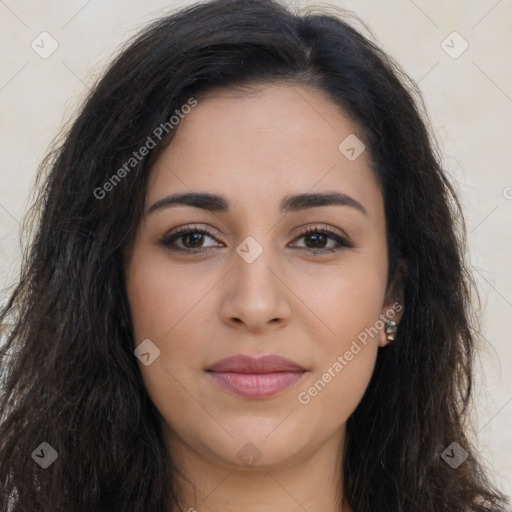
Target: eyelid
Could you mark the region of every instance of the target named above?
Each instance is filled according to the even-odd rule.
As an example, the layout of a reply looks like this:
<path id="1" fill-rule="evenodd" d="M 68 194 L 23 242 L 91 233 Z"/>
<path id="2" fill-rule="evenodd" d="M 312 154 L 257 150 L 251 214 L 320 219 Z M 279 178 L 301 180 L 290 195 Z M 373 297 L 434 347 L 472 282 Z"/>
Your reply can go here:
<path id="1" fill-rule="evenodd" d="M 298 248 L 314 254 L 330 253 L 354 247 L 354 245 L 350 238 L 341 230 L 322 223 L 301 227 L 294 237 L 292 241 L 312 233 L 317 233 L 324 234 L 329 237 L 337 243 L 339 247 L 331 248 L 322 248 L 318 249 L 303 247 Z M 181 234 L 196 233 L 200 233 L 218 241 L 217 238 L 221 238 L 218 230 L 209 225 L 207 230 L 200 225 L 194 224 L 181 226 L 172 230 L 165 235 L 159 242 L 174 252 L 180 252 L 192 254 L 205 253 L 216 248 L 211 246 L 202 248 L 186 249 L 172 247 L 170 242 L 174 239 L 179 239 Z"/>
<path id="2" fill-rule="evenodd" d="M 210 226 L 206 230 L 202 225 L 194 224 L 189 225 L 185 225 L 174 229 L 167 233 L 164 238 L 176 235 L 183 232 L 195 231 L 196 230 L 213 237 L 221 237 L 220 231 Z M 315 230 L 323 230 L 337 234 L 345 239 L 349 242 L 351 242 L 350 237 L 343 231 L 338 228 L 335 228 L 323 223 L 308 225 L 299 229 L 295 236 L 303 235 Z"/>
<path id="3" fill-rule="evenodd" d="M 298 231 L 297 236 L 300 236 L 308 233 L 312 231 L 325 231 L 331 234 L 336 235 L 344 239 L 348 242 L 352 244 L 350 237 L 343 231 L 338 228 L 335 228 L 327 224 L 319 223 L 320 224 L 309 225 L 303 228 Z"/>
<path id="4" fill-rule="evenodd" d="M 170 231 L 162 238 L 167 239 L 179 235 L 183 233 L 185 234 L 189 232 L 199 232 L 207 235 L 213 238 L 222 238 L 220 231 L 208 225 L 208 228 L 202 227 L 205 225 L 192 224 L 188 225 L 181 226 Z"/>

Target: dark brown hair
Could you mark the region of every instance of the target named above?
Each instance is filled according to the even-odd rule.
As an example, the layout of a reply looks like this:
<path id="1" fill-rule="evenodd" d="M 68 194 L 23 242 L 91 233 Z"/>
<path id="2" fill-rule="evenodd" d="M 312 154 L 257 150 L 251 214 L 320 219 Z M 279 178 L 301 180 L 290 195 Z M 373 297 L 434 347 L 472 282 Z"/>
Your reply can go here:
<path id="1" fill-rule="evenodd" d="M 124 258 L 142 214 L 149 169 L 164 146 L 172 141 L 172 130 L 106 193 L 97 193 L 156 130 L 190 99 L 217 88 L 241 87 L 253 84 L 282 82 L 315 86 L 345 110 L 359 126 L 384 196 L 389 256 L 388 282 L 398 275 L 403 289 L 404 311 L 394 344 L 379 350 L 375 370 L 364 397 L 348 421 L 343 478 L 345 491 L 355 512 L 411 512 L 500 511 L 507 501 L 490 483 L 466 434 L 476 336 L 469 302 L 472 279 L 465 262 L 465 228 L 461 208 L 455 192 L 440 164 L 417 88 L 383 51 L 340 16 L 310 11 L 298 14 L 271 0 L 216 0 L 193 5 L 154 22 L 126 46 L 94 87 L 63 140 L 41 164 L 37 182 L 38 196 L 27 219 L 36 229 L 25 254 L 19 281 L 0 317 L 1 323 L 10 323 L 0 355 L 3 374 L 0 403 L 0 510 L 17 512 L 92 511 L 166 512 L 181 509 L 175 485 L 176 469 L 163 443 L 159 415 L 144 387 L 133 352 L 134 346 L 124 280 Z M 45 470 L 35 463 L 30 454 L 44 441 L 58 452 L 58 459 Z M 459 467 L 453 469 L 440 455 L 454 441 L 470 455 Z"/>

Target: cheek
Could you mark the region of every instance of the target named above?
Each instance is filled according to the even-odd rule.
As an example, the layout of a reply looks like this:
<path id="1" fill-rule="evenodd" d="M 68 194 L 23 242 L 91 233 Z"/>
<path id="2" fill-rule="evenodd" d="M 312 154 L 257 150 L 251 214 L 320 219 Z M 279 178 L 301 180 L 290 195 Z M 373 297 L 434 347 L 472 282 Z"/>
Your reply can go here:
<path id="1" fill-rule="evenodd" d="M 168 259 L 154 251 L 145 251 L 141 249 L 134 254 L 127 273 L 126 285 L 134 334 L 134 348 L 147 338 L 158 347 L 160 354 L 149 366 L 137 360 L 146 388 L 159 410 L 171 409 L 176 410 L 191 404 L 185 389 L 191 389 L 190 376 L 197 371 L 203 371 L 202 367 L 205 347 L 198 346 L 197 340 L 207 340 L 213 312 L 204 308 L 207 304 L 206 297 L 218 281 L 218 276 L 213 276 L 207 270 L 201 274 L 196 271 L 191 275 L 190 271 L 168 263 Z"/>
<path id="2" fill-rule="evenodd" d="M 201 307 L 200 303 L 210 289 L 214 286 L 216 281 L 206 273 L 202 276 L 195 272 L 191 275 L 190 270 L 169 264 L 164 255 L 146 253 L 142 252 L 134 255 L 127 278 L 127 291 L 134 330 L 135 343 L 139 343 L 142 339 L 149 338 L 160 344 L 164 344 L 169 340 L 176 337 L 175 333 L 182 324 L 186 324 L 189 319 L 187 315 L 194 315 L 194 311 Z"/>
<path id="3" fill-rule="evenodd" d="M 307 295 L 309 304 L 323 327 L 324 336 L 317 337 L 315 344 L 315 366 L 312 374 L 299 391 L 298 402 L 305 407 L 304 413 L 312 418 L 319 414 L 326 425 L 335 426 L 347 420 L 360 401 L 369 383 L 374 369 L 378 348 L 378 334 L 384 325 L 380 317 L 385 288 L 385 262 L 378 260 L 372 262 L 359 258 L 358 263 L 335 269 L 330 277 L 325 276 L 322 280 L 322 288 L 311 288 Z"/>
<path id="4" fill-rule="evenodd" d="M 159 258 L 141 251 L 134 254 L 128 271 L 126 284 L 134 334 L 134 348 L 146 339 L 151 340 L 161 352 L 148 366 L 137 360 L 145 388 L 156 407 L 170 424 L 180 424 L 187 415 L 200 414 L 200 410 L 194 410 L 195 402 L 185 390 L 192 389 L 187 379 L 193 366 L 198 365 L 198 348 L 193 342 L 195 326 L 190 323 L 201 297 L 205 295 L 205 290 L 194 286 L 192 278 L 184 272 L 172 267 Z"/>
<path id="5" fill-rule="evenodd" d="M 326 346 L 326 352 L 331 353 L 333 349 L 341 350 L 367 328 L 374 326 L 380 315 L 385 291 L 385 283 L 386 275 L 382 262 L 369 262 L 367 257 L 363 258 L 357 255 L 343 265 L 328 270 L 320 275 L 312 275 L 307 278 L 303 277 L 295 283 L 294 288 L 299 296 L 305 298 L 304 305 L 314 314 L 308 314 L 308 318 L 318 324 L 320 330 L 316 338 L 321 344 Z"/>
<path id="6" fill-rule="evenodd" d="M 357 407 L 361 400 L 368 386 L 374 369 L 377 351 L 377 346 L 368 344 L 367 346 L 361 345 L 352 356 L 350 362 L 345 356 L 346 351 L 330 355 L 328 364 L 312 377 L 307 387 L 302 388 L 298 397 L 298 401 L 305 417 L 317 427 L 312 430 L 316 432 L 332 433 L 345 423 Z M 340 361 L 336 358 L 341 355 Z"/>
<path id="7" fill-rule="evenodd" d="M 315 345 L 315 364 L 312 374 L 299 391 L 297 399 L 300 404 L 307 406 L 308 414 L 320 414 L 326 424 L 337 425 L 345 421 L 356 408 L 368 385 L 374 369 L 378 349 L 379 311 L 377 301 L 374 301 L 373 308 L 364 307 L 354 301 L 345 303 L 342 301 L 337 304 L 338 309 L 332 312 L 330 319 L 331 330 L 335 332 L 337 336 L 331 335 Z M 370 303 L 371 297 L 367 297 Z"/>

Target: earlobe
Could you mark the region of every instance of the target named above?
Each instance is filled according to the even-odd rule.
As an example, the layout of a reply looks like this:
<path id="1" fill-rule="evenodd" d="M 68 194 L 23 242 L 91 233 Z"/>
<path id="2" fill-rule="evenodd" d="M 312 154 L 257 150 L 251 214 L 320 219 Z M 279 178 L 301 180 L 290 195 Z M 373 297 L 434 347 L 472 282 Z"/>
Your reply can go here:
<path id="1" fill-rule="evenodd" d="M 381 317 L 384 320 L 385 324 L 379 335 L 379 346 L 384 347 L 394 341 L 403 311 L 403 283 L 407 270 L 407 266 L 405 260 L 400 260 L 391 283 L 386 294 L 386 300 L 385 302 L 388 307 L 385 308 Z"/>
<path id="2" fill-rule="evenodd" d="M 385 326 L 381 331 L 379 335 L 379 347 L 383 347 L 394 341 L 396 334 L 398 326 L 398 319 L 396 320 L 390 320 L 385 322 Z"/>
<path id="3" fill-rule="evenodd" d="M 398 330 L 404 307 L 402 301 L 395 301 L 391 306 L 386 307 L 381 317 L 384 323 L 384 324 L 379 335 L 379 346 L 385 346 L 394 341 Z"/>

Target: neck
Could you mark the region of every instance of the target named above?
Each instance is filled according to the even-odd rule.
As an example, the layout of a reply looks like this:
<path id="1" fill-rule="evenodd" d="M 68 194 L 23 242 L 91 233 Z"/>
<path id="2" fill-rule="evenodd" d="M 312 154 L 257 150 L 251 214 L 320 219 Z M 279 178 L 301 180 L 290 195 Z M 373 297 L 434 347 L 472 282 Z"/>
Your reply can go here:
<path id="1" fill-rule="evenodd" d="M 310 512 L 353 512 L 344 498 L 342 480 L 342 449 L 344 437 L 344 432 L 338 431 L 321 446 L 311 447 L 311 453 L 303 455 L 298 463 L 288 464 L 282 462 L 265 466 L 242 467 L 225 461 L 209 458 L 185 445 L 172 432 L 166 431 L 166 439 L 174 463 L 185 478 L 177 476 L 176 485 L 182 505 L 187 512 L 225 512 L 229 504 L 229 510 L 242 510 L 246 512 L 296 512 L 306 510 Z"/>

